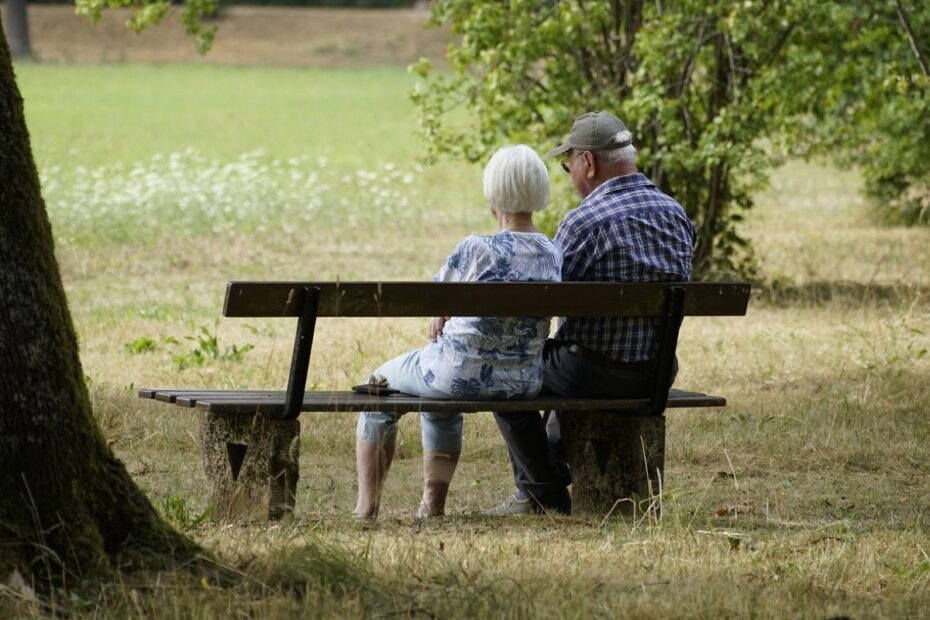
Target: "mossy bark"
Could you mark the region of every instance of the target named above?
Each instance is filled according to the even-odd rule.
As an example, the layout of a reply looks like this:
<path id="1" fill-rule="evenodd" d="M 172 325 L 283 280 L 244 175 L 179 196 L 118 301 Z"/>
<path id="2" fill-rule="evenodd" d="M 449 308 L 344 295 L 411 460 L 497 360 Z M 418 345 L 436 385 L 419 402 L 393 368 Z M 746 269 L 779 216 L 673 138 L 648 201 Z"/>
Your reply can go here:
<path id="1" fill-rule="evenodd" d="M 0 580 L 14 568 L 48 581 L 71 575 L 86 577 L 111 568 L 118 559 L 122 568 L 147 558 L 151 566 L 164 560 L 193 557 L 198 547 L 166 525 L 109 449 L 94 418 L 84 383 L 75 334 L 55 257 L 51 229 L 41 194 L 23 111 L 23 101 L 16 85 L 8 46 L 0 28 L 0 498 Z"/>

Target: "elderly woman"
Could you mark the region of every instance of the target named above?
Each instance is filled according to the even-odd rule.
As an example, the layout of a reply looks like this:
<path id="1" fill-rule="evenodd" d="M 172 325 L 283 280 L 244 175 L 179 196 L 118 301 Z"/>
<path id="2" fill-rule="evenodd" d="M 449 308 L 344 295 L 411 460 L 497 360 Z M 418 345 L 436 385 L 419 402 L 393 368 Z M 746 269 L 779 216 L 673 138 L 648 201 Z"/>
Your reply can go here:
<path id="1" fill-rule="evenodd" d="M 411 351 L 385 363 L 374 372 L 387 379 L 391 388 L 422 397 L 442 399 L 500 399 L 533 397 L 541 390 L 543 374 L 541 352 L 549 331 L 549 318 L 436 317 L 429 324 L 430 341 L 423 349 Z M 443 282 L 559 281 L 561 266 L 561 251 L 533 225 L 532 213 L 547 207 L 549 177 L 542 159 L 527 145 L 503 147 L 492 156 L 483 172 L 483 190 L 499 229 L 493 235 L 469 237 L 459 243 L 433 280 Z M 424 484 L 418 518 L 443 516 L 447 493 L 461 452 L 463 414 L 421 412 Z M 359 490 L 354 515 L 361 520 L 377 518 L 383 483 L 393 458 L 399 414 L 380 412 L 362 412 L 358 418 L 356 451 Z"/>

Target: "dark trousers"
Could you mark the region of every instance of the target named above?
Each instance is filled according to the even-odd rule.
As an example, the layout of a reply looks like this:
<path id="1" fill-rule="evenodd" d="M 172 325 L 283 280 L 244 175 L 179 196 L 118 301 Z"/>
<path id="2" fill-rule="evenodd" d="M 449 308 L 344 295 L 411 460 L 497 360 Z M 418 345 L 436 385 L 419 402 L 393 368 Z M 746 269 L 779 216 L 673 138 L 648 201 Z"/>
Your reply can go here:
<path id="1" fill-rule="evenodd" d="M 495 412 L 494 417 L 508 447 L 516 484 L 519 490 L 545 508 L 570 514 L 571 502 L 567 487 L 571 482 L 569 469 L 562 450 L 558 412 L 550 412 L 547 423 L 539 412 L 523 411 L 519 412 Z M 543 351 L 544 372 L 543 394 L 577 397 L 608 398 L 629 398 L 648 397 L 654 388 L 654 369 L 652 364 L 628 365 L 618 364 L 577 344 L 549 339 Z"/>

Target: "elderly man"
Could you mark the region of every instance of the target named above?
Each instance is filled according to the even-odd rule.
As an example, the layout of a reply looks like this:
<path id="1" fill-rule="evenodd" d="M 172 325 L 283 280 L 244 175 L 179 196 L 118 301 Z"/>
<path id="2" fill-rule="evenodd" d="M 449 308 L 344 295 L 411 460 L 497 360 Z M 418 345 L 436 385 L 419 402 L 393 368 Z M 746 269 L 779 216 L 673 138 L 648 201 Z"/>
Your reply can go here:
<path id="1" fill-rule="evenodd" d="M 579 206 L 567 214 L 557 230 L 556 241 L 563 250 L 562 280 L 567 281 L 663 282 L 690 280 L 695 228 L 680 204 L 659 190 L 647 177 L 637 171 L 631 134 L 617 117 L 604 111 L 584 114 L 576 119 L 566 142 L 548 153 L 549 157 L 562 156 L 561 166 L 570 177 L 582 200 Z M 544 393 L 571 396 L 608 397 L 644 397 L 653 383 L 657 345 L 650 320 L 613 317 L 562 318 L 554 339 L 547 341 L 544 352 Z M 493 517 L 547 511 L 571 513 L 571 499 L 566 486 L 570 483 L 569 469 L 560 455 L 558 413 L 553 413 L 546 424 L 538 412 L 494 413 L 509 450 L 518 491 L 485 514 Z"/>

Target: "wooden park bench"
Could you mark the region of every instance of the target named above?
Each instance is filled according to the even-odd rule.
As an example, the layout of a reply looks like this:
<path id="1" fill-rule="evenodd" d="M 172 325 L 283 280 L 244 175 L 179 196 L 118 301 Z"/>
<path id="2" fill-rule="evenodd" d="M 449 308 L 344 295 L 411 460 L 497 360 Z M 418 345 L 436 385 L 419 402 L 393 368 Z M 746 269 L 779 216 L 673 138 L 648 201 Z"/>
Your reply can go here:
<path id="1" fill-rule="evenodd" d="M 574 283 L 294 282 L 228 282 L 223 315 L 229 317 L 297 317 L 297 328 L 287 389 L 278 391 L 169 389 L 140 389 L 139 396 L 203 411 L 202 444 L 206 472 L 210 485 L 215 518 L 226 520 L 263 518 L 278 519 L 293 510 L 298 476 L 299 416 L 303 412 L 417 411 L 454 412 L 553 410 L 564 412 L 563 433 L 573 474 L 573 500 L 575 512 L 610 510 L 621 499 L 645 500 L 659 492 L 664 470 L 666 408 L 725 407 L 725 397 L 668 388 L 683 316 L 738 316 L 746 314 L 750 290 L 747 283 L 682 283 L 678 284 Z M 654 318 L 659 342 L 656 385 L 650 387 L 648 398 L 612 399 L 542 397 L 526 400 L 440 400 L 401 395 L 374 396 L 348 391 L 305 391 L 317 317 L 431 317 L 435 316 L 614 316 Z"/>

